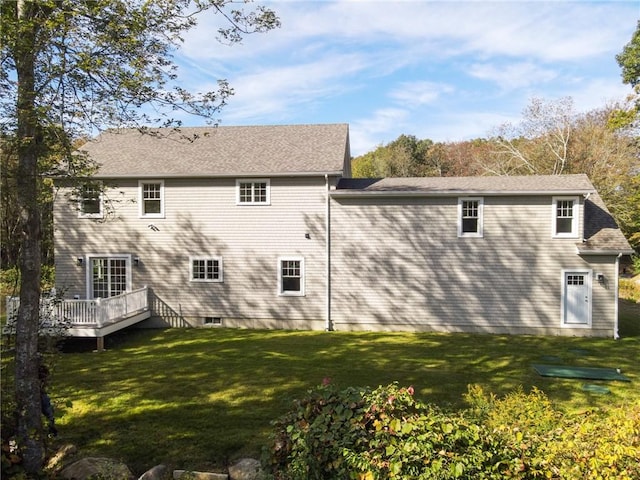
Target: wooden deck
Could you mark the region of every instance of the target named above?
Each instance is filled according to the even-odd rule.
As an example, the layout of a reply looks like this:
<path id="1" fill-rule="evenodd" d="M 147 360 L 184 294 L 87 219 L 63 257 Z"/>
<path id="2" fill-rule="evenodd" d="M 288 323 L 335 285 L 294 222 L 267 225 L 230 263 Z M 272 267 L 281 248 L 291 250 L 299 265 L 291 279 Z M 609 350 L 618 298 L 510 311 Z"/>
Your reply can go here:
<path id="1" fill-rule="evenodd" d="M 75 337 L 93 337 L 97 339 L 97 350 L 104 350 L 104 336 L 137 323 L 150 317 L 151 313 L 149 308 L 148 289 L 147 286 L 112 297 L 87 300 L 57 300 L 53 298 L 46 298 L 41 301 L 41 329 L 44 333 L 57 329 L 65 331 L 67 335 Z M 17 316 L 19 297 L 7 297 L 7 324 L 4 328 L 4 334 L 12 334 L 12 324 Z"/>

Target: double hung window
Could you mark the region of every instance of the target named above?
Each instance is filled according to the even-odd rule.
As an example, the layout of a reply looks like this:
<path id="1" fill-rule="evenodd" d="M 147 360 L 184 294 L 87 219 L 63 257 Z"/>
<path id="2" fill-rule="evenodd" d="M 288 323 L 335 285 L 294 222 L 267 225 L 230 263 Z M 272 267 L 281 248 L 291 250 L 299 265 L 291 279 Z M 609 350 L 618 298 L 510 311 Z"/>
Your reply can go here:
<path id="1" fill-rule="evenodd" d="M 483 198 L 479 197 L 471 197 L 469 198 L 458 198 L 458 237 L 483 237 Z"/>
<path id="2" fill-rule="evenodd" d="M 158 181 L 139 181 L 139 211 L 140 217 L 151 218 L 164 218 L 164 182 L 160 180 Z"/>
<path id="3" fill-rule="evenodd" d="M 554 197 L 552 205 L 552 237 L 560 237 L 574 238 L 578 237 L 578 215 L 579 205 L 577 197 Z"/>
<path id="4" fill-rule="evenodd" d="M 280 258 L 278 261 L 278 273 L 279 295 L 300 296 L 304 296 L 304 259 L 301 257 L 291 257 L 289 258 Z"/>
<path id="5" fill-rule="evenodd" d="M 79 195 L 79 216 L 82 218 L 103 218 L 103 200 L 101 188 L 101 185 L 97 184 L 87 184 L 80 187 L 81 189 Z"/>

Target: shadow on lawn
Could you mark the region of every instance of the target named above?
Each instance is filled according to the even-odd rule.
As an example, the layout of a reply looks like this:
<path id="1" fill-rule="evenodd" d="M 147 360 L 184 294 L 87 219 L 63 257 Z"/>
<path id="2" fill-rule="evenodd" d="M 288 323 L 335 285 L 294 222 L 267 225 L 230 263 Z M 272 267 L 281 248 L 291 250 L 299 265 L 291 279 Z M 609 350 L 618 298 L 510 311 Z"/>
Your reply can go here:
<path id="1" fill-rule="evenodd" d="M 404 385 L 413 385 L 419 398 L 446 408 L 464 408 L 463 396 L 469 384 L 480 384 L 489 392 L 503 395 L 521 387 L 528 390 L 535 386 L 546 392 L 557 405 L 575 409 L 606 404 L 632 397 L 640 371 L 636 364 L 638 339 L 598 339 L 456 334 L 413 334 L 177 329 L 162 331 L 131 331 L 112 337 L 108 351 L 97 354 L 77 353 L 62 354 L 56 369 L 54 394 L 59 405 L 70 399 L 74 404 L 72 409 L 60 409 L 60 424 L 65 440 L 84 446 L 94 453 L 123 457 L 135 469 L 141 472 L 157 463 L 168 462 L 182 468 L 200 468 L 204 465 L 226 465 L 229 459 L 242 455 L 257 455 L 269 432 L 270 422 L 289 410 L 293 401 L 328 377 L 340 387 L 385 385 L 394 382 Z M 530 366 L 545 356 L 553 356 L 567 364 L 616 367 L 632 378 L 631 384 L 615 384 L 606 398 L 582 391 L 582 381 L 542 378 Z"/>

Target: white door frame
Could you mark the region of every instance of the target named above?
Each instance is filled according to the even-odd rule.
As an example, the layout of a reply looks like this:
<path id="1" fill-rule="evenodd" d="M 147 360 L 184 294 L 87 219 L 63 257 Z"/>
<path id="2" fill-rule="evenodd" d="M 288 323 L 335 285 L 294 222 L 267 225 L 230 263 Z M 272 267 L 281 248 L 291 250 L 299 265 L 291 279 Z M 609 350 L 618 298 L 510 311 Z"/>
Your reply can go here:
<path id="1" fill-rule="evenodd" d="M 84 260 L 86 267 L 85 277 L 86 279 L 86 298 L 89 299 L 93 298 L 93 283 L 92 260 L 97 257 L 99 258 L 116 259 L 121 259 L 125 260 L 126 276 L 126 287 L 125 291 L 131 291 L 132 287 L 132 254 L 113 254 L 109 253 L 105 254 L 99 254 L 91 253 L 85 255 Z"/>
<path id="2" fill-rule="evenodd" d="M 591 328 L 592 318 L 592 270 L 582 269 L 562 269 L 561 312 L 561 326 L 564 328 Z M 572 280 L 584 283 L 574 285 L 576 286 L 569 292 L 568 276 L 574 276 Z M 573 321 L 573 314 L 580 314 L 584 321 Z"/>

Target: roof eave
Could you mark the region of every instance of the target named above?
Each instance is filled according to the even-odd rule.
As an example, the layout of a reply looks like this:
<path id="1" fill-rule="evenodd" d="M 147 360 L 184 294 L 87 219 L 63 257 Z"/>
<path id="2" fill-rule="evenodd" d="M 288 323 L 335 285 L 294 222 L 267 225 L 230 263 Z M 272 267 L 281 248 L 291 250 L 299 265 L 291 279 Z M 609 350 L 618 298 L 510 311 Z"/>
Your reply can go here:
<path id="1" fill-rule="evenodd" d="M 142 174 L 138 175 L 134 174 L 96 174 L 89 177 L 95 179 L 152 179 L 161 178 L 165 179 L 174 178 L 255 178 L 294 177 L 323 177 L 327 175 L 332 177 L 337 176 L 342 176 L 342 170 L 337 171 L 298 172 L 239 172 L 220 174 L 210 173 L 188 174 Z"/>
<path id="2" fill-rule="evenodd" d="M 347 198 L 348 197 L 446 197 L 469 196 L 535 196 L 544 195 L 561 196 L 584 195 L 595 192 L 591 189 L 586 190 L 529 190 L 525 191 L 517 190 L 476 190 L 469 189 L 438 191 L 430 191 L 413 189 L 401 190 L 370 191 L 360 190 L 338 190 L 331 191 L 331 196 Z"/>
<path id="3" fill-rule="evenodd" d="M 580 255 L 632 255 L 636 252 L 632 249 L 610 249 L 612 248 L 604 249 L 606 248 L 598 249 L 582 249 L 579 247 L 577 247 L 578 253 Z"/>

